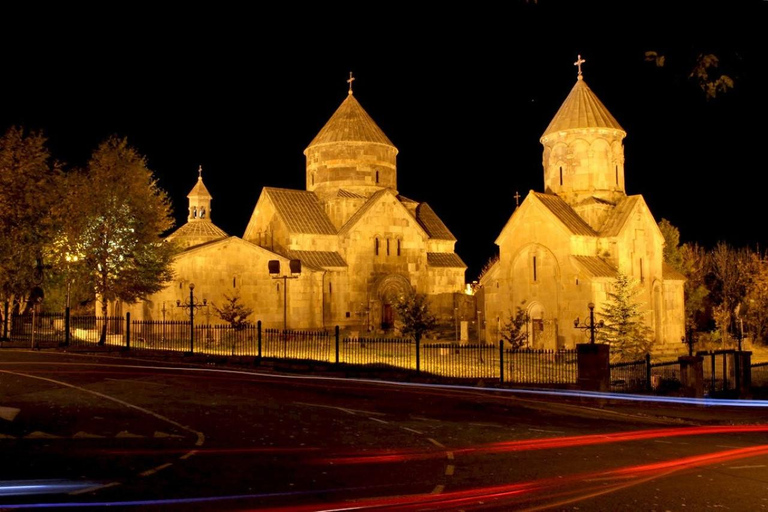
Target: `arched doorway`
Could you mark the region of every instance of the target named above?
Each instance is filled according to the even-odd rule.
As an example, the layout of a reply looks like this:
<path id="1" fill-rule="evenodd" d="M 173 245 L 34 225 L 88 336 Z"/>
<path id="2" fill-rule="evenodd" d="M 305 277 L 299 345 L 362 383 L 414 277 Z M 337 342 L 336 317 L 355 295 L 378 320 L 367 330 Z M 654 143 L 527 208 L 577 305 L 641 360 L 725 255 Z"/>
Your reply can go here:
<path id="1" fill-rule="evenodd" d="M 395 316 L 394 305 L 399 297 L 409 295 L 413 290 L 409 281 L 406 277 L 396 274 L 389 274 L 378 280 L 376 284 L 376 295 L 380 301 L 381 305 L 381 328 L 385 330 L 391 329 L 394 324 Z"/>
<path id="2" fill-rule="evenodd" d="M 529 328 L 529 337 L 528 342 L 530 347 L 537 349 L 543 348 L 544 342 L 544 335 L 545 331 L 544 326 L 544 310 L 540 303 L 533 303 L 528 306 Z"/>

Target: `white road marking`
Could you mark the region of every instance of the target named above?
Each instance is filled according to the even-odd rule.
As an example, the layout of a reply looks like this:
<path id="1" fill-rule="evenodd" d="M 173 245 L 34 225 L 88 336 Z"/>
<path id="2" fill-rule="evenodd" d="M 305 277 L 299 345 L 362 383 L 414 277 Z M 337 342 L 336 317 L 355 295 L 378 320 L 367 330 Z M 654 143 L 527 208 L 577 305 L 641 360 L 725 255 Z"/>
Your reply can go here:
<path id="1" fill-rule="evenodd" d="M 659 440 L 654 440 L 654 442 L 662 444 L 675 444 L 674 442 Z"/>
<path id="2" fill-rule="evenodd" d="M 738 449 L 743 447 L 740 446 L 722 445 L 716 445 L 716 447 L 727 448 L 734 449 Z"/>
<path id="3" fill-rule="evenodd" d="M 183 436 L 178 435 L 174 434 L 170 434 L 163 432 L 159 431 L 155 431 L 153 437 L 156 438 L 183 438 Z"/>
<path id="4" fill-rule="evenodd" d="M 91 492 L 94 492 L 98 490 L 121 485 L 119 482 L 112 482 L 107 484 L 90 487 L 85 489 L 81 489 L 76 491 L 70 492 L 69 495 L 76 495 L 83 494 Z"/>
<path id="5" fill-rule="evenodd" d="M 75 389 L 108 400 L 115 402 L 126 407 L 128 407 L 149 415 L 196 435 L 197 439 L 195 445 L 200 446 L 204 443 L 205 437 L 203 433 L 190 428 L 166 417 L 149 410 L 124 401 L 105 394 L 53 379 L 5 370 L 0 370 L 0 373 L 4 373 L 40 380 Z"/>
<path id="6" fill-rule="evenodd" d="M 82 431 L 78 432 L 71 437 L 77 439 L 86 438 L 104 438 L 105 436 L 98 435 L 89 433 Z"/>
<path id="7" fill-rule="evenodd" d="M 402 429 L 411 432 L 421 435 L 425 434 L 424 433 L 417 430 L 412 429 L 407 427 L 399 427 Z"/>
<path id="8" fill-rule="evenodd" d="M 157 467 L 143 472 L 138 474 L 140 477 L 144 477 L 149 476 L 169 467 L 172 466 L 172 463 L 167 463 Z"/>
<path id="9" fill-rule="evenodd" d="M 443 486 L 445 485 L 436 485 L 436 487 L 432 490 L 431 494 L 438 494 L 442 493 L 445 487 Z"/>
<path id="10" fill-rule="evenodd" d="M 483 427 L 506 428 L 503 425 L 491 423 L 469 423 L 469 425 Z M 514 430 L 514 428 L 507 428 L 510 430 Z"/>
<path id="11" fill-rule="evenodd" d="M 35 431 L 23 437 L 26 439 L 59 439 L 62 437 L 59 436 L 40 431 Z"/>
<path id="12" fill-rule="evenodd" d="M 185 460 L 197 453 L 197 450 L 193 450 L 180 457 L 180 460 Z"/>
<path id="13" fill-rule="evenodd" d="M 439 442 L 434 439 L 430 438 L 428 438 L 426 439 L 439 448 L 445 448 L 445 446 Z"/>
<path id="14" fill-rule="evenodd" d="M 547 433 L 566 433 L 563 431 L 557 431 L 549 430 L 537 429 L 529 428 L 528 431 Z"/>
<path id="15" fill-rule="evenodd" d="M 389 422 L 387 421 L 372 417 L 367 418 L 369 419 L 383 424 L 389 424 Z"/>
<path id="16" fill-rule="evenodd" d="M 447 465 L 445 471 L 445 475 L 447 476 L 451 476 L 454 474 L 455 466 L 453 465 Z"/>
<path id="17" fill-rule="evenodd" d="M 731 469 L 746 469 L 763 468 L 767 466 L 765 465 L 747 465 L 743 466 L 735 466 L 729 468 Z"/>
<path id="18" fill-rule="evenodd" d="M 387 414 L 374 411 L 368 411 L 362 410 L 352 409 L 336 406 L 332 406 L 321 404 L 316 404 L 301 402 L 294 402 L 294 404 L 308 406 L 312 407 L 325 408 L 339 410 L 348 414 L 353 415 L 359 414 L 371 416 L 384 416 Z"/>
<path id="19" fill-rule="evenodd" d="M 9 421 L 13 421 L 17 415 L 21 410 L 17 408 L 0 406 L 0 419 Z"/>
<path id="20" fill-rule="evenodd" d="M 140 435 L 131 433 L 127 431 L 122 431 L 115 435 L 115 438 L 144 438 L 145 436 Z"/>
<path id="21" fill-rule="evenodd" d="M 446 453 L 448 460 L 454 460 L 454 455 L 452 451 L 451 451 L 446 452 Z"/>
<path id="22" fill-rule="evenodd" d="M 106 378 L 103 380 L 109 381 L 122 382 L 126 382 L 142 384 L 157 386 L 164 387 L 168 387 L 168 385 L 160 383 L 156 383 L 148 381 L 143 380 L 125 379 Z"/>

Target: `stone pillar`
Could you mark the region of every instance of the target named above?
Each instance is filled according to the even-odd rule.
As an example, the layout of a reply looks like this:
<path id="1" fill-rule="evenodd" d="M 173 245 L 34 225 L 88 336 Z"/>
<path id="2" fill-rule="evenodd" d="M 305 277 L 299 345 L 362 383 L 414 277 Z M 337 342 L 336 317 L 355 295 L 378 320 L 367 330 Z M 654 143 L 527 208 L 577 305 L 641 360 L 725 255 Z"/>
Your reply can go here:
<path id="1" fill-rule="evenodd" d="M 700 356 L 679 356 L 680 371 L 681 391 L 682 396 L 689 397 L 700 398 L 704 397 L 703 357 Z"/>
<path id="2" fill-rule="evenodd" d="M 577 344 L 578 381 L 578 385 L 580 389 L 588 391 L 597 391 L 606 392 L 610 390 L 610 386 L 609 345 L 600 343 L 592 344 Z"/>
<path id="3" fill-rule="evenodd" d="M 734 354 L 735 366 L 738 372 L 738 379 L 737 377 L 738 387 L 737 391 L 739 397 L 747 397 L 751 396 L 751 356 L 752 352 L 746 351 L 738 351 Z"/>

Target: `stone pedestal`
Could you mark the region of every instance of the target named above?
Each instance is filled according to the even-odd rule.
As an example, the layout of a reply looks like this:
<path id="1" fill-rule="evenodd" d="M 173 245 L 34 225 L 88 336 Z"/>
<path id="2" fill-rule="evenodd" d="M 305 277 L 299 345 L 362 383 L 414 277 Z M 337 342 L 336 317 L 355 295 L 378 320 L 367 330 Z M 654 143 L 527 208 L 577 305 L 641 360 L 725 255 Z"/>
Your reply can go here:
<path id="1" fill-rule="evenodd" d="M 746 351 L 737 352 L 734 355 L 734 360 L 737 376 L 736 382 L 738 386 L 737 391 L 739 397 L 747 397 L 751 395 L 751 356 L 752 352 Z"/>
<path id="2" fill-rule="evenodd" d="M 703 358 L 700 356 L 679 356 L 681 388 L 681 395 L 687 397 L 702 398 L 704 395 Z"/>
<path id="3" fill-rule="evenodd" d="M 578 385 L 580 389 L 590 391 L 597 391 L 606 392 L 610 390 L 610 377 L 609 354 L 610 356 L 609 344 L 577 344 L 577 351 L 578 373 Z"/>

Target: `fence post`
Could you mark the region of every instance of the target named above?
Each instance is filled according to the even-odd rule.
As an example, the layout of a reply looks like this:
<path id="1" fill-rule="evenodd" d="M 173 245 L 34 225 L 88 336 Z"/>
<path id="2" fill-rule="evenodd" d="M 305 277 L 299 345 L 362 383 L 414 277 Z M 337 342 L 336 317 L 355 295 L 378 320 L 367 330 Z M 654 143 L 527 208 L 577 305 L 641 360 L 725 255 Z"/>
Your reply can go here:
<path id="1" fill-rule="evenodd" d="M 125 348 L 126 350 L 130 350 L 130 312 L 126 312 L 126 321 L 125 342 Z"/>
<path id="2" fill-rule="evenodd" d="M 336 325 L 335 328 L 335 360 L 336 364 L 339 364 L 340 360 L 340 329 L 338 325 Z"/>
<path id="3" fill-rule="evenodd" d="M 420 338 L 421 338 L 420 334 L 416 334 L 415 338 L 416 352 L 416 369 L 417 373 L 420 373 Z"/>
<path id="4" fill-rule="evenodd" d="M 4 303 L 3 328 L 3 334 L 1 339 L 0 337 L 0 341 L 10 341 L 9 336 L 9 320 L 10 322 L 9 313 L 9 301 L 6 300 Z"/>
<path id="5" fill-rule="evenodd" d="M 70 343 L 70 315 L 71 311 L 69 306 L 66 306 L 65 311 L 65 328 L 64 347 L 68 347 Z"/>
<path id="6" fill-rule="evenodd" d="M 651 358 L 650 353 L 646 353 L 645 357 L 646 375 L 646 391 L 652 391 L 651 372 L 651 361 L 650 363 Z"/>
<path id="7" fill-rule="evenodd" d="M 258 353 L 258 357 L 259 361 L 261 360 L 262 356 L 262 323 L 260 319 L 258 322 L 257 320 L 257 335 Z"/>
<path id="8" fill-rule="evenodd" d="M 503 384 L 504 382 L 504 356 L 503 341 L 501 338 L 499 341 L 499 351 L 500 373 L 500 383 Z"/>

